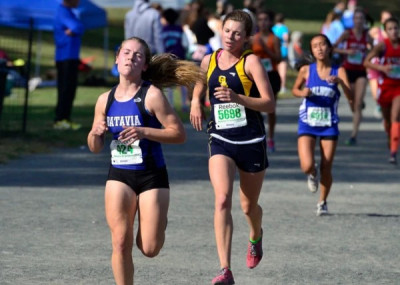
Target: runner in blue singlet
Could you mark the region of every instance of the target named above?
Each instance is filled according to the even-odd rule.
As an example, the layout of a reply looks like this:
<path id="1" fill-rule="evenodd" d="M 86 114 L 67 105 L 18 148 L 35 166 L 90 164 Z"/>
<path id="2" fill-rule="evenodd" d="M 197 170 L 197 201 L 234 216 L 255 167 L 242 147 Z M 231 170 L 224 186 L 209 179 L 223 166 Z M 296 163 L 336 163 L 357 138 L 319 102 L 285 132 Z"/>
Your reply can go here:
<path id="1" fill-rule="evenodd" d="M 151 58 L 150 48 L 142 39 L 133 37 L 124 41 L 117 53 L 116 59 L 119 75 L 119 84 L 110 91 L 100 95 L 96 103 L 93 124 L 87 138 L 89 149 L 96 154 L 103 149 L 105 141 L 104 137 L 108 130 L 113 136 L 110 146 L 111 160 L 105 192 L 105 211 L 112 238 L 112 266 L 115 282 L 119 284 L 133 284 L 133 269 L 132 250 L 134 237 L 133 230 L 136 213 L 140 213 L 138 217 L 136 244 L 145 256 L 152 257 L 157 256 L 164 243 L 169 203 L 169 185 L 167 172 L 161 148 L 161 143 L 183 143 L 186 137 L 183 125 L 161 91 L 164 86 L 183 85 L 192 86 L 202 77 L 201 72 L 195 63 L 175 59 L 167 53 Z"/>
<path id="2" fill-rule="evenodd" d="M 332 45 L 329 40 L 325 35 L 319 34 L 311 38 L 310 49 L 315 62 L 309 65 L 305 65 L 301 67 L 292 90 L 294 96 L 300 97 L 304 98 L 299 110 L 298 143 L 298 152 L 302 171 L 308 175 L 308 187 L 311 192 L 315 193 L 320 183 L 320 195 L 317 207 L 317 215 L 323 215 L 328 213 L 327 200 L 332 183 L 332 175 L 331 171 L 339 132 L 338 126 L 339 120 L 337 110 L 340 94 L 337 86 L 340 85 L 349 101 L 350 106 L 352 107 L 353 94 L 350 88 L 350 85 L 343 67 L 332 66 L 331 62 L 332 50 Z M 317 138 L 320 139 L 321 158 L 320 165 L 320 179 L 314 158 L 314 154 Z"/>

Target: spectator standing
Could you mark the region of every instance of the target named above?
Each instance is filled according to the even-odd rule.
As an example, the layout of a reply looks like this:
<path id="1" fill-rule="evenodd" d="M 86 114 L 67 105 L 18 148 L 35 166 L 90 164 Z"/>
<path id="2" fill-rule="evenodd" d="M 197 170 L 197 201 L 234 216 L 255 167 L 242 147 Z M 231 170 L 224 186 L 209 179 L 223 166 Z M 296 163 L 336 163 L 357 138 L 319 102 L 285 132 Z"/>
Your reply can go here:
<path id="1" fill-rule="evenodd" d="M 163 26 L 162 35 L 163 43 L 165 48 L 165 52 L 170 53 L 174 55 L 180 59 L 185 59 L 187 47 L 188 47 L 188 41 L 184 32 L 180 25 L 176 25 L 176 21 L 178 20 L 179 16 L 178 12 L 171 8 L 162 11 L 162 22 Z M 180 86 L 181 100 L 181 105 L 182 111 L 188 111 L 188 107 L 187 90 L 184 86 Z M 166 91 L 169 102 L 173 107 L 173 88 L 167 88 Z"/>
<path id="2" fill-rule="evenodd" d="M 333 10 L 334 11 L 331 11 L 327 14 L 326 19 L 322 27 L 321 32 L 326 35 L 331 42 L 331 43 L 335 43 L 339 38 L 345 30 L 343 24 L 340 19 L 341 18 L 341 14 Z"/>
<path id="3" fill-rule="evenodd" d="M 194 1 L 192 7 L 193 10 L 196 15 L 194 22 L 192 23 L 190 27 L 196 37 L 197 43 L 199 45 L 207 47 L 207 52 L 204 54 L 208 54 L 212 52 L 212 49 L 210 45 L 210 39 L 214 36 L 214 32 L 212 30 L 208 25 L 208 19 L 209 13 L 204 7 L 203 1 Z"/>
<path id="4" fill-rule="evenodd" d="M 333 11 L 337 14 L 342 15 L 344 11 L 346 8 L 346 0 L 342 0 L 342 1 L 337 2 L 333 9 Z"/>
<path id="5" fill-rule="evenodd" d="M 218 18 L 220 18 L 224 17 L 227 13 L 227 11 L 229 3 L 227 0 L 217 0 L 216 3 L 216 9 L 215 13 Z"/>
<path id="6" fill-rule="evenodd" d="M 125 16 L 124 30 L 125 32 L 125 39 L 133 37 L 138 37 L 144 40 L 149 46 L 152 54 L 159 54 L 165 51 L 162 38 L 161 36 L 162 32 L 161 16 L 159 11 L 151 7 L 148 0 L 135 0 L 133 7 Z"/>
<path id="7" fill-rule="evenodd" d="M 214 33 L 214 35 L 209 41 L 212 50 L 216 50 L 223 47 L 222 46 L 221 34 L 222 32 L 222 22 L 221 17 L 216 14 L 214 14 L 209 16 L 207 24 Z"/>
<path id="8" fill-rule="evenodd" d="M 191 29 L 190 26 L 194 21 L 196 17 L 196 13 L 189 9 L 188 11 L 184 11 L 182 18 L 182 27 L 186 37 L 188 41 L 187 58 L 191 58 L 193 53 L 196 51 L 197 47 L 197 41 L 196 36 Z"/>
<path id="9" fill-rule="evenodd" d="M 284 24 L 284 16 L 282 13 L 278 13 L 275 17 L 275 24 L 272 29 L 273 33 L 280 39 L 281 49 L 281 61 L 278 65 L 278 71 L 281 78 L 281 85 L 280 92 L 285 94 L 286 90 L 286 78 L 288 62 L 288 53 L 289 35 L 289 31 L 288 27 Z"/>
<path id="10" fill-rule="evenodd" d="M 345 10 L 344 11 L 341 19 L 345 29 L 349 29 L 353 28 L 354 24 L 353 19 L 354 12 L 356 8 L 357 4 L 357 1 L 355 0 L 349 0 L 347 5 L 347 9 Z"/>
<path id="11" fill-rule="evenodd" d="M 291 35 L 290 40 L 288 51 L 288 58 L 289 64 L 291 68 L 295 69 L 300 60 L 305 56 L 304 52 L 302 48 L 303 34 L 301 31 L 294 31 Z"/>
<path id="12" fill-rule="evenodd" d="M 84 32 L 84 27 L 81 21 L 74 13 L 72 9 L 78 7 L 80 0 L 64 0 L 59 5 L 56 12 L 54 26 L 55 56 L 57 75 L 57 86 L 58 98 L 55 115 L 54 129 L 63 130 L 69 129 L 74 130 L 80 129 L 81 125 L 76 123 L 71 122 L 71 113 L 78 83 L 78 72 L 81 43 L 81 38 Z"/>
<path id="13" fill-rule="evenodd" d="M 333 10 L 328 13 L 325 20 L 324 24 L 323 24 L 321 29 L 321 33 L 327 36 L 331 43 L 335 43 L 339 38 L 345 30 L 343 25 L 340 19 L 341 17 L 340 10 Z M 333 62 L 339 64 L 341 61 L 341 57 L 338 53 L 334 53 L 332 58 Z"/>
<path id="14" fill-rule="evenodd" d="M 205 10 L 203 2 L 200 0 L 195 0 L 191 2 L 189 10 L 184 18 L 184 24 L 183 29 L 189 40 L 189 56 L 194 62 L 200 63 L 204 56 L 212 52 L 212 48 L 210 44 L 210 39 L 214 36 L 214 32 L 212 30 L 208 25 L 208 11 Z"/>

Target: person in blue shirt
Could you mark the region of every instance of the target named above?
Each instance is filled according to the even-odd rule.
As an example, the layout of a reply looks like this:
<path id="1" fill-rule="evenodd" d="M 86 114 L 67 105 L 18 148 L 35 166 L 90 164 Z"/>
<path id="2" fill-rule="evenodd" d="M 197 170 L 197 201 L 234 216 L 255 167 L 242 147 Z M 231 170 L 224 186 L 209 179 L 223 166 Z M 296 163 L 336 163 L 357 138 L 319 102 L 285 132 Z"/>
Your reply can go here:
<path id="1" fill-rule="evenodd" d="M 288 53 L 289 35 L 289 31 L 288 27 L 284 24 L 284 16 L 282 13 L 278 13 L 275 17 L 275 24 L 272 28 L 273 33 L 280 39 L 281 55 L 281 60 L 278 65 L 278 71 L 281 78 L 281 84 L 280 93 L 285 93 L 286 91 L 286 79 L 288 64 Z"/>
<path id="2" fill-rule="evenodd" d="M 304 98 L 299 110 L 298 135 L 298 152 L 302 171 L 308 175 L 308 188 L 314 194 L 318 189 L 318 184 L 320 184 L 320 194 L 319 201 L 317 205 L 317 216 L 328 214 L 327 200 L 332 184 L 332 166 L 339 134 L 338 124 L 339 120 L 337 109 L 340 96 L 339 86 L 341 87 L 349 102 L 352 109 L 353 107 L 353 94 L 344 68 L 331 64 L 333 47 L 326 35 L 319 34 L 311 38 L 310 44 L 310 48 L 314 61 L 313 63 L 301 67 L 293 87 L 292 92 L 294 96 Z M 318 137 L 321 151 L 320 172 L 320 181 L 318 175 L 318 169 L 315 162 L 314 157 L 315 148 Z"/>
<path id="3" fill-rule="evenodd" d="M 74 13 L 72 9 L 78 7 L 80 0 L 64 0 L 59 5 L 56 12 L 54 26 L 55 57 L 57 72 L 57 85 L 58 99 L 55 114 L 55 121 L 53 127 L 60 130 L 70 129 L 75 130 L 79 129 L 81 125 L 71 121 L 71 113 L 78 83 L 78 68 L 80 61 L 81 38 L 84 32 L 84 26 L 78 17 Z"/>
<path id="4" fill-rule="evenodd" d="M 345 29 L 352 29 L 354 25 L 353 19 L 354 13 L 355 10 L 357 5 L 357 1 L 355 0 L 349 0 L 347 5 L 347 9 L 343 11 L 342 17 L 341 18 L 343 25 Z"/>
<path id="5" fill-rule="evenodd" d="M 327 36 L 331 43 L 336 43 L 339 38 L 345 30 L 343 25 L 340 19 L 341 18 L 341 14 L 340 14 L 334 10 L 331 10 L 327 15 L 324 24 L 323 24 L 321 29 L 321 33 Z M 333 57 L 333 62 L 336 64 L 340 65 L 342 60 L 340 54 L 334 52 Z"/>

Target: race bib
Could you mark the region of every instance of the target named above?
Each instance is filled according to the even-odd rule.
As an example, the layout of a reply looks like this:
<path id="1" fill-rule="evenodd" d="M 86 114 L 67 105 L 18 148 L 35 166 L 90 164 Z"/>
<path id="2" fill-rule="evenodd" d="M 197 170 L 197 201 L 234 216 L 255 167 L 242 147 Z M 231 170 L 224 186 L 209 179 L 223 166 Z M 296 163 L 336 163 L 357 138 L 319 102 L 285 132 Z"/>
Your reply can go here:
<path id="1" fill-rule="evenodd" d="M 216 129 L 227 129 L 241 127 L 247 125 L 247 120 L 244 106 L 236 103 L 225 103 L 221 104 L 214 104 L 214 114 L 215 122 Z"/>
<path id="2" fill-rule="evenodd" d="M 266 71 L 268 72 L 273 70 L 272 63 L 270 59 L 268 58 L 263 58 L 262 60 L 261 58 L 261 63 L 262 63 Z"/>
<path id="3" fill-rule="evenodd" d="M 348 55 L 347 60 L 349 63 L 357 65 L 361 65 L 363 62 L 363 54 L 364 56 L 363 52 L 359 51 L 357 51 L 357 52 L 351 55 Z"/>
<path id="4" fill-rule="evenodd" d="M 139 146 L 139 140 L 137 140 L 132 144 L 128 145 L 123 143 L 118 140 L 112 140 L 111 145 L 110 143 L 111 155 L 111 161 L 112 165 L 120 165 L 139 164 L 143 162 L 142 152 L 140 147 Z"/>
<path id="5" fill-rule="evenodd" d="M 391 69 L 389 73 L 388 76 L 389 77 L 393 79 L 400 79 L 400 65 L 393 65 L 392 64 Z"/>
<path id="6" fill-rule="evenodd" d="M 323 127 L 331 126 L 331 113 L 330 108 L 318 107 L 308 107 L 307 112 L 307 119 L 308 125 L 312 126 Z"/>

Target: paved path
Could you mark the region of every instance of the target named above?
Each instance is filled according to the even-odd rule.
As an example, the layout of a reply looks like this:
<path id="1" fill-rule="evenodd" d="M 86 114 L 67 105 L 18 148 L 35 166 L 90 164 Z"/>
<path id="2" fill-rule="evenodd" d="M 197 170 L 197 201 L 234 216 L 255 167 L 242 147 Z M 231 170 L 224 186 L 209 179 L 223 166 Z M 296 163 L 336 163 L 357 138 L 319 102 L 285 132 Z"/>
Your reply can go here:
<path id="1" fill-rule="evenodd" d="M 248 230 L 239 206 L 237 190 L 234 195 L 233 214 L 235 227 L 233 239 L 232 268 L 238 285 L 285 284 L 400 284 L 400 169 L 389 164 L 385 135 L 379 121 L 372 116 L 373 105 L 369 96 L 357 147 L 348 147 L 343 144 L 351 129 L 349 109 L 343 99 L 340 106 L 342 134 L 334 165 L 334 182 L 329 201 L 330 216 L 317 218 L 314 213 L 318 195 L 309 193 L 306 186 L 306 177 L 300 172 L 296 147 L 296 116 L 300 101 L 296 99 L 280 100 L 278 104 L 277 152 L 269 156 L 270 162 L 260 201 L 264 211 L 263 225 L 265 258 L 256 270 L 248 270 L 245 265 L 245 258 Z M 58 150 L 50 154 L 31 155 L 0 166 L 0 284 L 114 284 L 109 259 L 111 251 L 109 233 L 104 216 L 103 192 L 108 163 L 108 154 L 93 155 L 83 146 L 75 149 Z M 205 134 L 195 132 L 187 125 L 188 141 L 182 146 L 164 146 L 169 172 L 172 192 L 166 243 L 160 255 L 154 259 L 144 258 L 135 247 L 133 254 L 136 266 L 136 284 L 209 284 L 218 267 L 213 231 L 213 195 L 208 178 Z"/>

